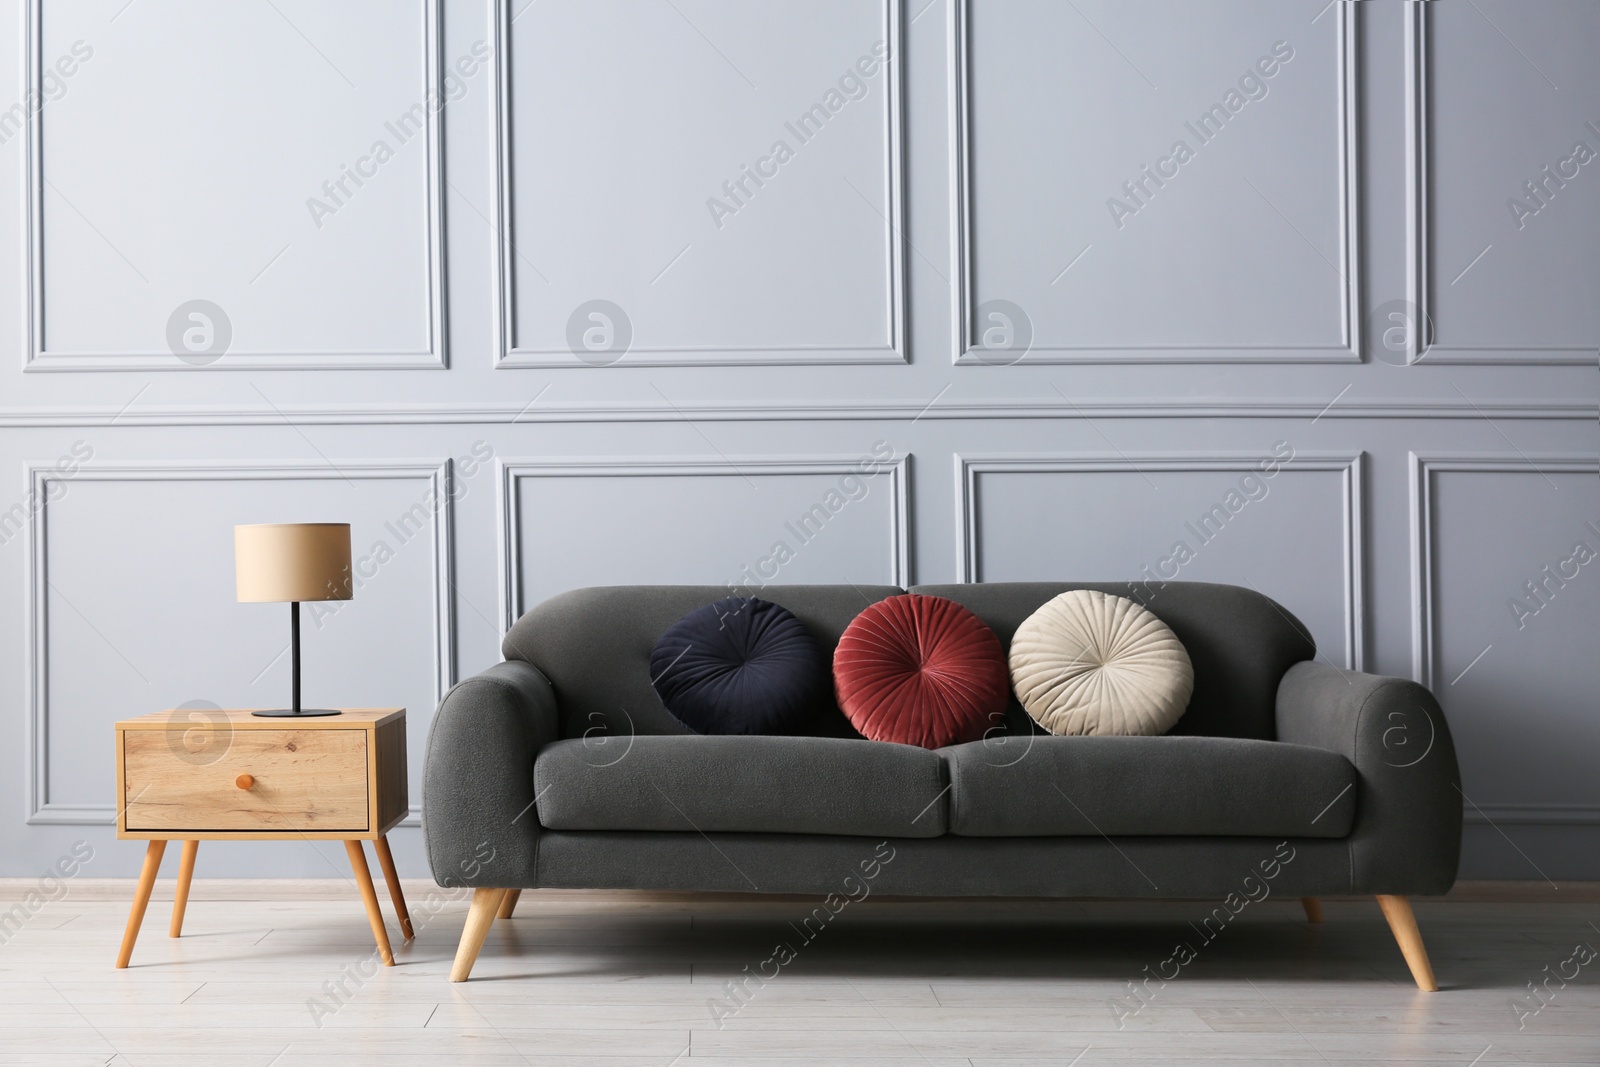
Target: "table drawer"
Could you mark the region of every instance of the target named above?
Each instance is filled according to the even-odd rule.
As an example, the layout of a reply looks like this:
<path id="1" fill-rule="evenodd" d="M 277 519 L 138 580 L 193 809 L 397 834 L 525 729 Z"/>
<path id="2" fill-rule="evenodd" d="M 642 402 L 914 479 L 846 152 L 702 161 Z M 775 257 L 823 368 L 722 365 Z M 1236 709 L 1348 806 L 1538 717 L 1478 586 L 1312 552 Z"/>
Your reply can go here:
<path id="1" fill-rule="evenodd" d="M 175 730 L 130 730 L 123 732 L 125 827 L 130 831 L 365 831 L 369 829 L 367 731 L 358 729 L 274 730 L 233 730 L 226 753 L 213 762 L 197 765 Z M 237 785 L 240 775 L 250 775 L 253 781 L 248 790 Z"/>

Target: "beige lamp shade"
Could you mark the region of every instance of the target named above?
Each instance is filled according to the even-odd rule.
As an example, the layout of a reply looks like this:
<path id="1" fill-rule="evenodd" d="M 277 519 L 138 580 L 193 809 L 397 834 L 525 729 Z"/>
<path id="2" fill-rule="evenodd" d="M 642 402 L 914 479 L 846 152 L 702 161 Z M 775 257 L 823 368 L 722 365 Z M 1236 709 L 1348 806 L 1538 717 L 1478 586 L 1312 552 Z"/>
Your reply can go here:
<path id="1" fill-rule="evenodd" d="M 247 524 L 235 526 L 236 598 L 240 602 L 286 602 L 347 600 L 352 598 L 350 525 L 346 523 Z"/>

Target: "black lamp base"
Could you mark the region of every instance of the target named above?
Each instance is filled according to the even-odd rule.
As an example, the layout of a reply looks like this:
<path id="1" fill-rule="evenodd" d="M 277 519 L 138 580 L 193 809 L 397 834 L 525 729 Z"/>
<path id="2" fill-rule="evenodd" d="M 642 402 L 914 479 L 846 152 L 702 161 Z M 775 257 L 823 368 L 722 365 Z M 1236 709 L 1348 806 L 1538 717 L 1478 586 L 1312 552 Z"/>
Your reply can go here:
<path id="1" fill-rule="evenodd" d="M 337 709 L 280 709 L 266 709 L 253 711 L 251 715 L 259 717 L 278 717 L 291 718 L 336 716 L 343 713 Z"/>

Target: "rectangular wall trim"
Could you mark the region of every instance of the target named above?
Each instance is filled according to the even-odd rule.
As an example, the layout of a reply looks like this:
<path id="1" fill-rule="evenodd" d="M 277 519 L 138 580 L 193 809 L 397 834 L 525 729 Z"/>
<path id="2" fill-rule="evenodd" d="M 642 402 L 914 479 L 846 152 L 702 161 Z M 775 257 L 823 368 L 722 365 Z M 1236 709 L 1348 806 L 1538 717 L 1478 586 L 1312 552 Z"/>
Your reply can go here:
<path id="1" fill-rule="evenodd" d="M 1438 346 L 1433 343 L 1434 323 L 1431 311 L 1431 289 L 1429 180 L 1431 149 L 1429 127 L 1430 92 L 1429 87 L 1429 1 L 1407 0 L 1405 12 L 1406 160 L 1406 277 L 1408 310 L 1416 317 L 1410 327 L 1422 331 L 1414 362 L 1514 366 L 1596 366 L 1600 358 L 1600 346 L 1502 345 Z"/>
<path id="2" fill-rule="evenodd" d="M 834 455 L 775 457 L 589 457 L 554 459 L 498 459 L 497 528 L 500 600 L 499 613 L 504 634 L 529 607 L 521 602 L 522 563 L 518 549 L 521 539 L 521 483 L 524 478 L 667 477 L 744 476 L 748 473 L 790 475 L 843 475 L 859 473 L 861 458 Z M 910 455 L 906 452 L 879 466 L 879 475 L 888 477 L 891 496 L 891 525 L 888 532 L 894 584 L 904 589 L 913 584 L 912 550 L 910 526 Z"/>
<path id="3" fill-rule="evenodd" d="M 1512 825 L 1600 825 L 1600 805 L 1500 805 L 1480 806 L 1469 801 L 1465 806 L 1463 821 L 1468 824 L 1489 825 L 1503 824 Z"/>
<path id="4" fill-rule="evenodd" d="M 1334 23 L 1337 39 L 1340 206 L 1341 344 L 1273 346 L 1213 345 L 1116 346 L 1032 345 L 1021 362 L 1035 364 L 1232 363 L 1361 363 L 1361 335 L 1357 320 L 1360 303 L 1360 237 L 1359 172 L 1357 2 L 1337 2 Z M 974 349 L 972 325 L 976 304 L 974 297 L 971 133 L 970 0 L 949 0 L 949 131 L 954 363 L 982 365 L 981 349 Z"/>
<path id="5" fill-rule="evenodd" d="M 1488 473 L 1514 472 L 1539 475 L 1548 472 L 1600 474 L 1600 457 L 1580 454 L 1468 453 L 1410 453 L 1409 458 L 1411 557 L 1411 637 L 1414 680 L 1433 690 L 1436 672 L 1436 624 L 1433 542 L 1434 538 L 1432 474 L 1440 471 Z M 1521 804 L 1481 807 L 1467 800 L 1463 819 L 1469 823 L 1548 824 L 1579 824 L 1600 825 L 1600 805 Z"/>
<path id="6" fill-rule="evenodd" d="M 1256 471 L 1261 457 L 1250 453 L 1084 454 L 1025 453 L 1000 455 L 960 455 L 955 456 L 957 581 L 970 582 L 980 580 L 978 563 L 981 549 L 981 528 L 976 509 L 978 477 L 985 473 L 1138 473 L 1148 471 L 1213 472 L 1224 473 Z M 1280 473 L 1300 471 L 1329 471 L 1341 474 L 1345 661 L 1345 669 L 1361 671 L 1365 660 L 1365 545 L 1363 513 L 1365 452 L 1300 452 L 1280 467 Z"/>
<path id="7" fill-rule="evenodd" d="M 1435 683 L 1434 594 L 1432 473 L 1442 471 L 1489 473 L 1512 472 L 1539 474 L 1550 472 L 1600 474 L 1600 457 L 1580 454 L 1467 453 L 1412 453 L 1408 454 L 1410 488 L 1412 673 L 1414 680 L 1431 689 Z"/>
<path id="8" fill-rule="evenodd" d="M 491 402 L 241 405 L 148 408 L 136 403 L 106 407 L 54 405 L 0 408 L 0 428 L 114 426 L 401 425 L 454 425 L 487 424 L 701 422 L 911 421 L 1153 419 L 1470 420 L 1597 421 L 1600 405 L 1580 400 L 1358 399 L 1259 398 L 1227 401 L 1219 398 L 1050 400 L 1033 397 L 950 398 L 943 393 L 933 401 L 890 399 L 877 400 L 709 401 L 679 403 L 581 402 L 495 403 Z"/>
<path id="9" fill-rule="evenodd" d="M 442 40 L 441 25 L 443 0 L 421 0 L 420 14 L 425 25 L 423 64 L 426 89 L 426 204 L 429 347 L 423 351 L 376 352 L 336 351 L 315 353 L 251 351 L 232 348 L 207 370 L 345 370 L 444 369 L 448 368 L 445 286 L 445 238 L 441 125 L 442 108 L 427 107 L 427 100 L 441 101 Z M 168 352 L 52 353 L 45 348 L 43 215 L 44 185 L 42 142 L 44 110 L 31 108 L 24 146 L 24 182 L 26 193 L 23 286 L 23 371 L 188 371 L 197 369 Z M 44 64 L 41 19 L 44 0 L 26 0 L 22 63 L 28 91 L 37 93 Z"/>
<path id="10" fill-rule="evenodd" d="M 286 463 L 144 464 L 96 464 L 79 468 L 70 480 L 74 484 L 93 482 L 330 480 L 423 480 L 439 506 L 433 509 L 433 634 L 435 649 L 435 706 L 455 680 L 455 657 L 452 559 L 453 463 L 448 459 L 423 463 L 360 460 L 313 466 Z M 27 616 L 25 688 L 27 715 L 27 824 L 113 825 L 116 817 L 115 805 L 50 803 L 48 796 L 49 701 L 48 686 L 48 555 L 46 539 L 49 487 L 61 475 L 53 464 L 29 463 L 26 472 L 34 500 L 44 502 L 33 511 L 27 544 Z M 420 825 L 420 806 L 414 805 L 403 825 Z"/>
<path id="11" fill-rule="evenodd" d="M 907 286 L 905 268 L 905 204 L 903 106 L 903 0 L 882 0 L 882 28 L 890 52 L 886 67 L 885 122 L 886 209 L 884 214 L 888 275 L 889 335 L 883 345 L 863 348 L 783 345 L 654 347 L 630 346 L 625 357 L 627 365 L 672 367 L 867 364 L 901 364 L 909 361 L 906 334 Z M 510 48 L 513 0 L 493 0 L 496 10 L 491 19 L 494 29 L 494 187 L 490 224 L 496 235 L 491 292 L 494 304 L 494 365 L 498 368 L 584 368 L 590 366 L 567 350 L 515 347 L 515 281 L 518 252 L 512 238 L 514 215 L 511 155 L 512 78 Z"/>

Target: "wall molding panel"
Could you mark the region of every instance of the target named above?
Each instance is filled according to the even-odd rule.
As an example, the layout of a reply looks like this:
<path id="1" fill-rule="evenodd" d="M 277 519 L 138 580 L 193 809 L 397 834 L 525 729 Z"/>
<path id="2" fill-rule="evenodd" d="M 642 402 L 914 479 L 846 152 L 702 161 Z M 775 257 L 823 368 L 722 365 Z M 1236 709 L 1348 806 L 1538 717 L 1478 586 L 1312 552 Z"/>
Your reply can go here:
<path id="1" fill-rule="evenodd" d="M 905 260 L 906 202 L 904 143 L 903 0 L 881 0 L 882 39 L 890 45 L 890 58 L 885 64 L 884 120 L 886 133 L 884 152 L 886 210 L 881 213 L 885 228 L 888 335 L 882 342 L 844 346 L 779 341 L 755 345 L 631 346 L 626 353 L 628 366 L 691 367 L 864 364 L 902 364 L 908 361 L 906 322 L 908 291 Z M 519 257 L 528 262 L 513 241 L 516 214 L 512 152 L 513 73 L 511 0 L 499 0 L 494 15 L 494 191 L 490 224 L 499 238 L 495 246 L 493 298 L 495 319 L 494 364 L 497 368 L 583 369 L 589 365 L 564 348 L 539 348 L 516 345 L 516 283 Z"/>
<path id="2" fill-rule="evenodd" d="M 1431 2 L 1408 0 L 1405 6 L 1406 202 L 1406 281 L 1408 302 L 1415 311 L 1423 342 L 1415 361 L 1443 365 L 1536 366 L 1600 366 L 1600 345 L 1464 345 L 1442 346 L 1433 342 L 1436 329 L 1432 295 L 1434 282 L 1430 243 L 1433 226 L 1429 192 L 1433 144 L 1429 116 L 1432 103 L 1430 88 L 1430 42 Z"/>
<path id="3" fill-rule="evenodd" d="M 1492 452 L 1430 453 L 1411 452 L 1408 457 L 1410 494 L 1411 571 L 1411 635 L 1413 679 L 1437 693 L 1438 622 L 1435 539 L 1439 529 L 1435 521 L 1433 474 L 1444 472 L 1467 473 L 1516 473 L 1539 477 L 1552 473 L 1600 475 L 1600 456 L 1568 453 L 1532 454 Z M 1463 817 L 1470 824 L 1577 824 L 1600 825 L 1600 805 L 1536 804 L 1507 804 L 1480 806 L 1468 799 Z"/>
<path id="4" fill-rule="evenodd" d="M 1587 826 L 1600 825 L 1600 805 L 1510 804 L 1481 806 L 1469 800 L 1464 808 L 1463 822 L 1473 825 L 1583 825 Z"/>
<path id="5" fill-rule="evenodd" d="M 1021 360 L 1028 364 L 1255 363 L 1361 363 L 1359 312 L 1361 297 L 1359 129 L 1357 119 L 1359 69 L 1357 39 L 1358 3 L 1339 2 L 1331 20 L 1336 38 L 1339 145 L 1339 284 L 1341 343 L 1335 346 L 1315 344 L 1271 346 L 1186 344 L 1148 345 L 1032 345 Z M 974 343 L 975 292 L 972 133 L 971 0 L 948 0 L 950 192 L 952 251 L 951 259 L 953 362 L 964 365 L 985 363 Z"/>
<path id="6" fill-rule="evenodd" d="M 1144 472 L 1246 473 L 1258 470 L 1260 454 L 1187 452 L 1158 454 L 1079 454 L 1023 453 L 1004 455 L 955 455 L 957 582 L 980 581 L 982 525 L 977 506 L 980 476 L 991 473 L 1017 474 L 1110 473 L 1137 476 Z M 1279 475 L 1307 472 L 1334 472 L 1340 475 L 1341 508 L 1343 631 L 1345 645 L 1344 668 L 1357 671 L 1364 670 L 1367 622 L 1364 505 L 1364 452 L 1298 452 L 1280 467 Z"/>
<path id="7" fill-rule="evenodd" d="M 34 511 L 27 538 L 27 611 L 25 691 L 24 705 L 27 710 L 27 823 L 35 825 L 113 825 L 116 811 L 115 805 L 50 800 L 48 760 L 51 741 L 50 718 L 48 599 L 50 585 L 47 531 L 51 482 L 70 480 L 75 493 L 83 484 L 173 481 L 241 482 L 293 480 L 418 480 L 443 504 L 432 515 L 432 632 L 435 707 L 455 680 L 455 620 L 453 590 L 452 460 L 434 462 L 340 461 L 336 466 L 280 463 L 144 464 L 86 464 L 66 480 L 52 464 L 29 463 L 26 478 L 41 506 Z M 414 803 L 403 825 L 420 825 L 420 806 Z M 433 713 L 430 709 L 411 709 L 420 717 Z"/>
<path id="8" fill-rule="evenodd" d="M 925 400 L 798 400 L 791 402 L 703 401 L 678 404 L 539 401 L 535 404 L 443 403 L 169 407 L 120 406 L 39 406 L 0 408 L 0 429 L 36 427 L 206 427 L 210 426 L 551 424 L 693 422 L 940 421 L 1141 419 L 1426 420 L 1515 420 L 1537 422 L 1594 422 L 1600 418 L 1600 403 L 1577 400 L 1338 399 L 1264 398 L 1258 400 L 1188 399 L 1086 399 L 1068 401 L 1033 398 L 941 398 L 931 404 Z"/>
<path id="9" fill-rule="evenodd" d="M 531 605 L 522 604 L 521 591 L 524 569 L 518 548 L 522 540 L 523 481 L 532 479 L 629 477 L 678 478 L 827 475 L 840 476 L 858 473 L 861 456 L 817 455 L 813 456 L 645 457 L 587 457 L 556 459 L 497 459 L 497 557 L 499 561 L 499 616 L 503 634 Z M 900 453 L 881 465 L 877 477 L 887 477 L 891 501 L 890 526 L 887 532 L 893 584 L 905 589 L 913 583 L 913 549 L 911 518 L 910 453 Z"/>
<path id="10" fill-rule="evenodd" d="M 444 369 L 448 368 L 445 257 L 444 169 L 441 131 L 442 113 L 426 109 L 426 181 L 425 208 L 428 346 L 417 351 L 254 351 L 230 346 L 225 357 L 204 368 L 196 367 L 165 351 L 58 352 L 47 349 L 44 280 L 45 243 L 44 204 L 47 179 L 44 172 L 43 124 L 49 108 L 31 109 L 23 148 L 26 201 L 24 229 L 23 371 L 28 372 L 252 370 L 355 370 Z M 413 0 L 423 22 L 423 56 L 425 93 L 436 98 L 441 90 L 443 0 Z M 27 91 L 39 94 L 44 63 L 41 25 L 44 9 L 53 0 L 26 0 L 22 63 Z"/>
<path id="11" fill-rule="evenodd" d="M 18 754 L 14 810 L 0 825 L 0 876 L 30 877 L 81 836 L 111 879 L 138 873 L 138 851 L 116 847 L 102 725 L 156 707 L 288 700 L 284 607 L 234 605 L 228 524 L 349 517 L 358 602 L 304 607 L 304 693 L 323 702 L 407 704 L 413 809 L 390 839 L 403 876 L 425 873 L 420 774 L 431 717 L 452 685 L 501 661 L 505 632 L 536 603 L 579 586 L 696 582 L 757 596 L 761 585 L 1100 579 L 1151 597 L 1162 580 L 1252 585 L 1301 619 L 1336 668 L 1415 678 L 1440 697 L 1467 777 L 1465 878 L 1532 878 L 1493 823 L 1557 880 L 1600 879 L 1600 799 L 1584 757 L 1600 745 L 1589 631 L 1600 627 L 1600 576 L 1571 580 L 1578 538 L 1600 550 L 1600 65 L 1600 0 L 780 0 L 254 0 L 17 0 L 0 45 L 0 197 L 0 337 L 0 506 L 0 645 L 0 747 Z M 214 855 L 215 877 L 321 877 L 329 870 L 313 851 Z M 214 361 L 185 317 L 211 303 L 232 332 Z M 1270 482 L 1241 477 L 1290 450 Z M 589 314 L 619 311 L 614 345 Z"/>
<path id="12" fill-rule="evenodd" d="M 1408 457 L 1410 490 L 1412 665 L 1412 679 L 1432 689 L 1436 680 L 1434 545 L 1436 526 L 1434 521 L 1432 475 L 1437 472 L 1494 473 L 1524 473 L 1536 476 L 1551 472 L 1600 474 L 1600 457 L 1579 454 L 1463 453 L 1410 453 Z"/>

